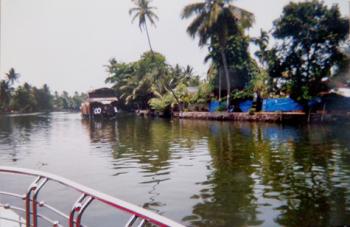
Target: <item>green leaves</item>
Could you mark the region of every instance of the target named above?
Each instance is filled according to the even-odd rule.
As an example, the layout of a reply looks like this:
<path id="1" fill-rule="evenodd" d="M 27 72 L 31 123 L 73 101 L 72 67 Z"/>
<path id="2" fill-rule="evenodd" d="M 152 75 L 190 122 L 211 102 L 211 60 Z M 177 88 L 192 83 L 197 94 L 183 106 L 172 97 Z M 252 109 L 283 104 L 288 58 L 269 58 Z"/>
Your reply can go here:
<path id="1" fill-rule="evenodd" d="M 113 84 L 113 86 L 122 102 L 131 108 L 136 105 L 139 108 L 147 108 L 154 105 L 158 110 L 162 104 L 178 102 L 180 100 L 181 96 L 178 90 L 179 85 L 182 84 L 186 86 L 189 84 L 198 84 L 198 78 L 193 75 L 193 70 L 191 66 L 183 67 L 177 65 L 173 67 L 167 64 L 164 56 L 155 52 L 145 52 L 138 61 L 127 63 L 119 62 L 114 59 L 110 60 L 108 65 L 106 67 L 110 75 L 105 82 Z M 170 95 L 173 99 L 168 99 Z"/>
<path id="2" fill-rule="evenodd" d="M 136 6 L 130 9 L 129 12 L 130 15 L 133 15 L 132 22 L 138 18 L 139 20 L 139 26 L 142 31 L 142 27 L 148 22 L 146 20 L 148 19 L 152 25 L 155 25 L 155 20 L 159 20 L 158 16 L 155 14 L 153 10 L 155 10 L 158 8 L 149 5 L 151 1 L 147 0 L 135 0 L 133 1 Z"/>
<path id="3" fill-rule="evenodd" d="M 15 69 L 13 68 L 11 68 L 8 73 L 4 74 L 6 75 L 6 78 L 10 85 L 13 85 L 15 81 L 19 78 L 20 74 L 16 73 Z"/>
<path id="4" fill-rule="evenodd" d="M 193 17 L 195 17 L 189 26 L 188 25 L 187 31 L 192 37 L 199 36 L 199 45 L 201 46 L 205 45 L 215 37 L 224 45 L 226 41 L 226 37 L 230 34 L 234 34 L 240 29 L 244 29 L 250 27 L 254 21 L 254 16 L 249 12 L 245 10 L 230 4 L 231 1 L 215 0 L 208 0 L 203 2 L 195 3 L 187 5 L 183 10 L 181 16 L 184 20 Z"/>
<path id="5" fill-rule="evenodd" d="M 269 70 L 271 75 L 278 78 L 283 78 L 286 74 L 290 75 L 285 80 L 288 84 L 290 94 L 294 98 L 301 101 L 304 101 L 316 96 L 322 91 L 328 91 L 328 87 L 321 81 L 326 78 L 331 79 L 333 75 L 332 68 L 336 67 L 345 58 L 338 48 L 340 43 L 346 39 L 349 31 L 347 19 L 341 17 L 339 10 L 336 6 L 329 8 L 322 2 L 314 0 L 300 3 L 290 3 L 284 8 L 282 16 L 274 22 L 274 27 L 273 36 L 282 41 L 274 49 L 276 60 L 270 61 Z"/>
<path id="6" fill-rule="evenodd" d="M 132 20 L 133 23 L 138 17 L 139 21 L 139 27 L 142 32 L 143 27 L 146 31 L 148 41 L 151 52 L 153 53 L 153 51 L 149 34 L 147 24 L 147 20 L 153 25 L 155 26 L 155 21 L 160 19 L 159 18 L 154 11 L 157 8 L 149 5 L 151 1 L 149 0 L 133 0 L 134 4 L 135 2 L 136 7 L 130 9 L 129 12 L 130 15 L 133 15 Z"/>

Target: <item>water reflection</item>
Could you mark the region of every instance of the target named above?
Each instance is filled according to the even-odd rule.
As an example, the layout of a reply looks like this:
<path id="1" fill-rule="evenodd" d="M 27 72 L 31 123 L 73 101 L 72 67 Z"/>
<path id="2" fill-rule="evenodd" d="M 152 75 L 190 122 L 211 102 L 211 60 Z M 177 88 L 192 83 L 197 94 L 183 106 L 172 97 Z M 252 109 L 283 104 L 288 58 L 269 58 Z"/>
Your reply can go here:
<path id="1" fill-rule="evenodd" d="M 208 176 L 208 180 L 200 183 L 205 187 L 200 193 L 192 196 L 199 201 L 193 208 L 193 214 L 183 219 L 195 226 L 227 226 L 264 225 L 269 226 L 278 224 L 285 226 L 317 226 L 342 225 L 350 223 L 349 204 L 350 206 L 348 160 L 349 154 L 349 141 L 343 144 L 333 138 L 339 133 L 338 128 L 322 127 L 317 126 L 305 128 L 286 127 L 273 125 L 241 124 L 224 124 L 219 126 L 215 124 L 210 126 L 209 150 L 213 160 L 214 172 Z M 268 220 L 270 215 L 274 215 L 273 220 Z M 346 159 L 342 160 L 345 154 Z M 344 164 L 347 168 L 343 169 Z M 220 127 L 219 131 L 216 127 Z"/>
<path id="2" fill-rule="evenodd" d="M 28 150 L 25 146 L 30 143 L 33 139 L 35 140 L 40 137 L 44 140 L 48 138 L 49 136 L 50 121 L 46 114 L 33 114 L 29 115 L 4 115 L 0 116 L 0 158 L 10 159 L 13 162 L 17 162 Z"/>
<path id="3" fill-rule="evenodd" d="M 190 197 L 199 201 L 193 208 L 193 214 L 183 219 L 190 222 L 192 226 L 241 226 L 245 224 L 250 225 L 259 224 L 263 222 L 257 218 L 257 209 L 256 198 L 253 192 L 254 179 L 250 176 L 255 172 L 256 158 L 256 150 L 252 147 L 254 144 L 245 141 L 253 139 L 251 133 L 252 129 L 248 128 L 242 129 L 232 124 L 210 123 L 208 125 L 209 134 L 208 142 L 208 148 L 212 158 L 212 165 L 213 171 L 207 176 L 207 180 L 202 182 L 197 182 L 204 187 L 199 193 Z"/>
<path id="4" fill-rule="evenodd" d="M 67 115 L 54 114 L 48 115 L 13 118 L 0 117 L 0 164 L 10 165 L 15 161 L 17 165 L 36 166 L 36 161 L 42 158 L 37 148 L 55 151 L 44 153 L 48 163 L 47 169 L 70 178 L 98 184 L 95 188 L 137 204 L 191 226 L 333 226 L 350 224 L 350 133 L 347 125 L 299 126 L 268 124 L 152 119 L 122 116 L 115 121 L 82 121 L 78 115 Z M 77 159 L 82 160 L 79 166 L 74 165 Z M 75 145 L 83 148 L 71 149 Z"/>
<path id="5" fill-rule="evenodd" d="M 193 181 L 195 185 L 200 185 L 200 190 L 192 194 L 188 199 L 194 202 L 191 213 L 181 219 L 192 226 L 246 226 L 263 225 L 268 226 L 277 224 L 287 226 L 319 226 L 336 225 L 349 223 L 349 184 L 344 182 L 349 182 L 349 143 L 345 134 L 338 136 L 339 132 L 337 127 L 323 126 L 288 126 L 269 124 L 231 123 L 196 121 L 172 121 L 135 118 L 118 121 L 116 125 L 110 124 L 90 127 L 91 142 L 106 140 L 114 143 L 113 148 L 114 168 L 117 172 L 115 176 L 128 173 L 127 169 L 134 168 L 139 168 L 142 174 L 141 184 L 149 185 L 148 189 L 148 201 L 144 203 L 144 207 L 160 212 L 166 204 L 160 200 L 161 190 L 158 190 L 159 185 L 171 179 L 172 162 L 182 159 L 184 155 L 193 155 L 196 159 L 195 148 L 203 140 L 207 141 L 208 154 L 212 158 L 207 166 L 209 173 L 204 181 Z"/>
<path id="6" fill-rule="evenodd" d="M 85 128 L 90 138 L 92 144 L 93 143 L 114 143 L 116 142 L 118 138 L 118 134 L 117 123 L 116 121 L 98 120 L 94 120 L 82 119 L 82 124 Z"/>
<path id="7" fill-rule="evenodd" d="M 169 170 L 170 166 L 169 161 L 171 157 L 170 145 L 171 141 L 171 135 L 169 122 L 160 120 L 153 121 L 149 119 L 132 118 L 125 121 L 118 121 L 118 130 L 122 132 L 118 138 L 119 143 L 116 144 L 113 148 L 113 157 L 117 160 L 113 163 L 115 169 L 121 174 L 125 173 L 125 161 L 127 162 L 128 168 L 138 168 L 142 176 L 142 180 L 138 183 L 147 186 L 147 195 L 148 201 L 143 202 L 143 207 L 154 211 L 160 213 L 160 207 L 167 205 L 158 199 L 160 192 L 157 190 L 160 183 L 169 180 L 170 171 Z M 129 160 L 125 160 L 126 157 Z"/>

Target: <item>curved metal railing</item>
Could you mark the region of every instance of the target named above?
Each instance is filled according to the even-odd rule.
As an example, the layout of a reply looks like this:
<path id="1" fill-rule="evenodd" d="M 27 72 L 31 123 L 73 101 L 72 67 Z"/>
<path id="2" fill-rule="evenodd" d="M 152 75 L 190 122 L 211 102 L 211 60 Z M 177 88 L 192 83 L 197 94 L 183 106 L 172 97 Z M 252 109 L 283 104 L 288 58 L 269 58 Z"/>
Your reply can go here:
<path id="1" fill-rule="evenodd" d="M 17 211 L 24 212 L 25 216 L 25 227 L 38 227 L 38 218 L 42 219 L 54 227 L 58 227 L 62 226 L 59 222 L 51 219 L 39 213 L 38 212 L 38 206 L 45 208 L 68 220 L 69 227 L 80 227 L 85 225 L 81 224 L 83 213 L 94 200 L 102 203 L 116 209 L 130 214 L 131 216 L 125 226 L 130 227 L 137 225 L 141 227 L 148 223 L 158 226 L 184 227 L 183 226 L 169 219 L 137 206 L 97 191 L 56 175 L 38 171 L 26 169 L 0 166 L 0 173 L 6 173 L 24 175 L 36 177 L 33 183 L 29 187 L 25 195 L 16 194 L 11 192 L 0 191 L 0 195 L 13 197 L 15 198 L 24 200 L 24 208 L 17 207 L 7 204 L 0 204 L 3 208 Z M 82 194 L 80 196 L 76 201 L 68 215 L 42 201 L 38 203 L 37 199 L 40 191 L 48 181 L 52 181 L 73 189 Z M 17 220 L 17 223 L 24 224 L 23 222 Z"/>

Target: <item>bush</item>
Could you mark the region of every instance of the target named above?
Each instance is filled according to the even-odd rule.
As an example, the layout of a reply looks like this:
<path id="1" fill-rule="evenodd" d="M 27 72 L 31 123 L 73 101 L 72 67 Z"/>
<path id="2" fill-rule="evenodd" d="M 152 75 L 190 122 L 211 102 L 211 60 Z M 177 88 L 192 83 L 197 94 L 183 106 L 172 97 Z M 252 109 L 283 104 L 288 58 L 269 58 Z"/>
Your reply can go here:
<path id="1" fill-rule="evenodd" d="M 149 104 L 151 107 L 153 109 L 159 112 L 161 112 L 169 108 L 173 102 L 173 97 L 170 95 L 166 95 L 161 97 L 155 98 L 153 98 L 149 100 Z"/>
<path id="2" fill-rule="evenodd" d="M 248 113 L 250 114 L 248 115 L 254 115 L 256 113 L 256 109 L 255 108 L 251 108 Z"/>
<path id="3" fill-rule="evenodd" d="M 227 108 L 225 103 L 223 102 L 222 102 L 217 110 L 217 111 L 222 112 L 227 111 Z"/>

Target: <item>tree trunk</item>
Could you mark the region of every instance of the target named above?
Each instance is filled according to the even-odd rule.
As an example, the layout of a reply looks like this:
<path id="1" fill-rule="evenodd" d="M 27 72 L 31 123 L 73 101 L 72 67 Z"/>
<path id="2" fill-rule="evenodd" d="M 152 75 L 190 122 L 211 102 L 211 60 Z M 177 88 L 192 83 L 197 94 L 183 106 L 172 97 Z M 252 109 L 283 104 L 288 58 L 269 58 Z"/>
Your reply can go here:
<path id="1" fill-rule="evenodd" d="M 145 25 L 145 28 L 148 41 L 149 46 L 152 54 L 153 54 L 153 51 L 150 38 L 148 30 L 147 23 L 143 24 Z"/>
<path id="2" fill-rule="evenodd" d="M 183 109 L 182 106 L 182 104 L 179 99 L 176 95 L 174 91 L 170 88 L 166 90 L 170 90 L 170 91 L 175 99 L 176 99 L 177 104 L 178 102 L 179 110 L 180 115 L 181 114 Z"/>
<path id="3" fill-rule="evenodd" d="M 221 88 L 222 84 L 221 81 L 222 71 L 223 70 L 219 69 L 219 74 L 218 72 L 219 80 L 219 102 L 221 102 Z"/>
<path id="4" fill-rule="evenodd" d="M 231 91 L 230 79 L 229 74 L 227 61 L 226 56 L 223 49 L 219 52 L 221 52 L 222 59 L 225 72 L 225 74 L 227 85 L 227 103 L 226 101 L 227 108 L 229 107 L 230 103 L 230 89 Z"/>

